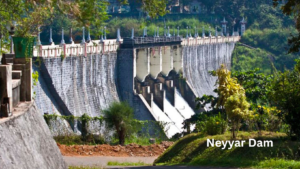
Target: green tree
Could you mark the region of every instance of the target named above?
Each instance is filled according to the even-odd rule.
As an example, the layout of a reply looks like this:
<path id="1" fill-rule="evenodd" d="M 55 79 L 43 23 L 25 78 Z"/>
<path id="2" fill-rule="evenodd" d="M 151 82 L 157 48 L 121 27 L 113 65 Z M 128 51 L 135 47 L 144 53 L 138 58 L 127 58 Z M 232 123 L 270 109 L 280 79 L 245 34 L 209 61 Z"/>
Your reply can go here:
<path id="1" fill-rule="evenodd" d="M 7 34 L 7 31 L 4 31 L 6 23 L 13 20 L 17 21 L 20 26 L 24 26 L 19 30 L 24 34 L 28 32 L 33 34 L 37 34 L 37 27 L 45 24 L 47 19 L 53 20 L 55 17 L 54 13 L 58 11 L 62 15 L 64 15 L 73 20 L 77 21 L 78 25 L 89 27 L 95 27 L 97 31 L 96 33 L 97 35 L 101 34 L 101 28 L 103 25 L 104 21 L 108 19 L 108 15 L 106 11 L 109 4 L 107 0 L 13 0 L 15 1 L 7 0 L 0 0 L 0 31 L 1 31 Z M 144 11 L 148 13 L 150 17 L 155 18 L 160 15 L 166 14 L 166 0 L 142 0 L 142 7 Z M 121 3 L 127 3 L 127 0 L 120 0 Z M 28 29 L 35 29 L 33 30 L 26 30 Z"/>
<path id="2" fill-rule="evenodd" d="M 243 87 L 238 84 L 236 79 L 231 77 L 231 73 L 226 67 L 223 63 L 220 68 L 215 72 L 212 73 L 215 75 L 217 75 L 217 80 L 216 85 L 218 85 L 218 89 L 217 89 L 219 97 L 217 105 L 217 107 L 224 107 L 226 100 L 231 96 L 237 93 L 243 93 L 244 91 Z"/>
<path id="3" fill-rule="evenodd" d="M 269 94 L 270 100 L 273 102 L 271 103 L 277 106 L 277 108 L 282 112 L 279 115 L 283 116 L 286 123 L 290 125 L 290 135 L 292 136 L 296 136 L 299 140 L 300 138 L 300 106 L 299 102 L 300 98 L 300 60 L 296 60 L 297 63 L 292 71 L 287 70 L 284 72 L 278 72 L 275 77 L 274 75 L 274 80 L 271 85 L 272 90 L 270 90 Z"/>
<path id="4" fill-rule="evenodd" d="M 125 141 L 125 137 L 129 135 L 131 133 L 133 126 L 134 123 L 133 110 L 126 102 L 114 102 L 105 110 L 103 110 L 104 116 L 104 120 L 108 126 L 109 128 L 113 128 L 115 129 L 118 136 L 119 142 L 120 145 L 124 145 Z"/>
<path id="5" fill-rule="evenodd" d="M 270 84 L 273 78 L 273 75 L 266 75 L 262 73 L 259 73 L 260 69 L 256 69 L 247 71 L 241 71 L 233 72 L 231 75 L 237 79 L 239 84 L 242 85 L 245 90 L 245 93 L 248 100 L 253 103 L 266 102 L 268 102 L 268 93 L 271 89 L 270 88 Z"/>
<path id="6" fill-rule="evenodd" d="M 236 130 L 239 130 L 239 126 L 242 119 L 246 119 L 249 118 L 252 112 L 250 111 L 249 110 L 250 104 L 247 102 L 244 88 L 238 83 L 236 79 L 231 77 L 231 72 L 222 64 L 220 68 L 215 72 L 218 77 L 217 81 L 219 98 L 218 101 L 218 107 L 220 106 L 224 107 L 228 118 L 231 122 L 232 126 L 232 136 L 235 140 L 236 136 Z"/>
<path id="7" fill-rule="evenodd" d="M 233 139 L 236 139 L 237 133 L 236 133 L 239 129 L 240 124 L 242 119 L 249 119 L 252 115 L 252 111 L 249 110 L 250 105 L 247 101 L 246 97 L 244 93 L 236 93 L 227 98 L 227 99 L 225 103 L 225 109 L 229 120 L 231 120 L 232 130 L 232 135 Z"/>

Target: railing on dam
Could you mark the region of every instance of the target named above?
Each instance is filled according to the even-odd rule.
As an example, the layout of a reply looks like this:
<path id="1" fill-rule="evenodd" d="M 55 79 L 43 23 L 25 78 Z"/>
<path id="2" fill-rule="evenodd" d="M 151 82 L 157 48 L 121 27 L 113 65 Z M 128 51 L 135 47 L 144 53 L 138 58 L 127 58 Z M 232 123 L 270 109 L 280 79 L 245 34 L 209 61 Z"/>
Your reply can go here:
<path id="1" fill-rule="evenodd" d="M 156 43 L 167 42 L 173 42 L 178 41 L 176 42 L 182 41 L 181 37 L 173 36 L 169 36 L 171 37 L 141 37 L 129 38 L 125 38 L 123 42 L 123 44 L 129 43 L 140 44 Z"/>
<path id="2" fill-rule="evenodd" d="M 169 44 L 173 44 L 185 46 L 193 46 L 198 45 L 219 43 L 230 42 L 236 42 L 240 40 L 241 36 L 219 36 L 203 37 L 205 38 L 199 37 L 195 38 L 193 37 L 187 38 L 183 38 L 176 36 L 166 36 L 162 37 L 143 37 L 125 38 L 118 41 L 117 39 L 101 40 L 103 41 L 97 40 L 93 40 L 87 43 L 81 43 L 77 44 L 73 43 L 69 44 L 62 44 L 56 45 L 53 43 L 49 45 L 38 45 L 34 47 L 34 51 L 33 56 L 36 57 L 58 57 L 65 56 L 63 57 L 72 56 L 86 56 L 89 54 L 102 54 L 112 52 L 116 52 L 120 45 L 122 44 L 122 47 L 133 47 L 140 46 L 159 45 L 161 46 Z"/>
<path id="3" fill-rule="evenodd" d="M 53 43 L 49 45 L 38 45 L 34 47 L 33 57 L 51 57 L 72 56 L 87 56 L 87 54 L 100 54 L 112 52 L 116 52 L 120 44 L 124 40 L 117 41 L 117 39 L 111 39 L 109 40 L 102 40 L 104 41 L 97 40 L 93 40 L 87 43 L 83 43 L 75 44 L 76 43 L 68 44 L 62 44 L 56 45 Z"/>
<path id="4" fill-rule="evenodd" d="M 162 37 L 143 37 L 125 38 L 123 40 L 122 47 L 125 48 L 129 47 L 130 48 L 135 47 L 139 47 L 156 46 L 161 46 L 168 45 L 179 44 L 182 42 L 182 38 L 178 36 L 164 36 Z"/>
<path id="5" fill-rule="evenodd" d="M 226 36 L 228 37 L 222 36 L 216 36 L 218 37 L 212 36 L 214 37 L 208 37 L 200 38 L 202 37 L 194 38 L 188 38 L 182 39 L 182 41 L 181 45 L 186 46 L 191 46 L 207 44 L 223 43 L 226 42 L 235 42 L 239 41 L 241 37 L 239 36 Z"/>

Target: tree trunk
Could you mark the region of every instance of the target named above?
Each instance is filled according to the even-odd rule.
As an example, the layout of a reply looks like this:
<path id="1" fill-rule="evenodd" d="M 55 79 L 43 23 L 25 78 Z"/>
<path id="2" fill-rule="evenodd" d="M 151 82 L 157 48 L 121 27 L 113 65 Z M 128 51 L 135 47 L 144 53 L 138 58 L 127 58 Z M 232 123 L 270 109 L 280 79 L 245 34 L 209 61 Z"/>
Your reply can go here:
<path id="1" fill-rule="evenodd" d="M 235 129 L 236 131 L 236 125 L 234 121 L 232 121 L 232 138 L 235 139 L 236 139 L 236 134 Z"/>
<path id="2" fill-rule="evenodd" d="M 125 131 L 123 130 L 122 130 L 118 131 L 119 144 L 123 146 L 124 146 L 125 142 Z"/>

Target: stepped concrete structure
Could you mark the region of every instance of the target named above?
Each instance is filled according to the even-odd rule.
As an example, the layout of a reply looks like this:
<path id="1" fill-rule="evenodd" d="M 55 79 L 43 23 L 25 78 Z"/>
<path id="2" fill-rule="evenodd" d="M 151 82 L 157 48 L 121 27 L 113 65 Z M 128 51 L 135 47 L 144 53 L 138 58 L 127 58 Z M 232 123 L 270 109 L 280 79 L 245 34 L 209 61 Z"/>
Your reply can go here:
<path id="1" fill-rule="evenodd" d="M 206 37 L 204 32 L 200 38 L 197 32 L 193 38 L 188 33 L 186 38 L 169 34 L 165 30 L 165 35 L 160 37 L 158 31 L 154 37 L 147 37 L 144 29 L 145 37 L 134 37 L 134 32 L 133 30 L 131 38 L 121 38 L 120 33 L 119 29 L 117 39 L 113 39 L 107 40 L 104 36 L 99 40 L 91 40 L 87 42 L 83 39 L 82 43 L 78 44 L 68 44 L 62 43 L 58 45 L 52 43 L 49 45 L 36 45 L 34 52 L 34 57 L 33 70 L 40 73 L 38 85 L 34 87 L 37 106 L 42 112 L 51 114 L 55 113 L 79 116 L 85 113 L 91 116 L 97 116 L 101 115 L 102 110 L 108 107 L 111 102 L 118 101 L 127 101 L 134 109 L 135 117 L 140 120 L 153 120 L 167 122 L 165 129 L 167 137 L 171 137 L 175 134 L 183 131 L 183 121 L 199 111 L 195 109 L 195 98 L 200 97 L 204 94 L 214 95 L 213 91 L 216 78 L 209 75 L 208 71 L 215 70 L 222 64 L 231 65 L 231 55 L 236 42 L 240 39 L 238 32 L 234 32 L 232 36 L 223 36 L 224 31 L 220 33 L 216 32 L 216 36 L 212 36 Z"/>
<path id="2" fill-rule="evenodd" d="M 32 62 L 31 58 L 17 58 L 12 54 L 4 54 L 0 66 L 0 96 L 1 100 L 0 121 L 0 149 L 1 153 L 0 158 L 0 168 L 10 169 L 31 168 L 46 169 L 50 168 L 61 169 L 66 169 L 67 166 L 59 150 L 43 117 L 32 98 L 32 67 Z"/>

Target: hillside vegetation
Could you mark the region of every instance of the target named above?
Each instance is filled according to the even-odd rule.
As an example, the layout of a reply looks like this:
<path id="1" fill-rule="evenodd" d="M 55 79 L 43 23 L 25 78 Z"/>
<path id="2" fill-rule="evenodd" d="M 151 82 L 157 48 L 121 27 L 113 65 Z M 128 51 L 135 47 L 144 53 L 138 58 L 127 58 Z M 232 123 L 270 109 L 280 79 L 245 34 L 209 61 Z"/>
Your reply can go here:
<path id="1" fill-rule="evenodd" d="M 248 22 L 246 31 L 241 40 L 241 44 L 238 43 L 235 50 L 233 54 L 232 65 L 232 71 L 243 71 L 252 70 L 256 68 L 260 68 L 262 73 L 270 74 L 276 69 L 282 71 L 285 69 L 292 69 L 294 65 L 294 60 L 299 57 L 297 53 L 293 54 L 288 54 L 289 45 L 288 44 L 288 40 L 291 36 L 296 34 L 297 32 L 294 26 L 294 22 L 292 17 L 287 16 L 283 15 L 279 7 L 275 8 L 270 5 L 262 4 L 255 8 L 246 10 L 245 13 Z"/>
<path id="2" fill-rule="evenodd" d="M 249 138 L 253 138 L 257 140 L 273 140 L 274 147 L 265 148 L 249 147 L 247 142 L 243 147 L 233 147 L 231 150 L 227 149 L 223 150 L 217 147 L 207 147 L 207 139 L 224 140 L 231 140 L 231 135 L 227 133 L 223 135 L 207 136 L 200 133 L 187 135 L 179 140 L 162 154 L 154 163 L 157 165 L 175 165 L 180 164 L 202 166 L 219 166 L 242 167 L 267 168 L 300 168 L 300 162 L 295 160 L 299 160 L 299 149 L 300 143 L 291 141 L 287 139 L 286 134 L 280 133 L 262 132 L 262 136 L 258 136 L 257 132 L 240 132 L 238 136 L 237 140 L 248 140 Z"/>

